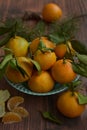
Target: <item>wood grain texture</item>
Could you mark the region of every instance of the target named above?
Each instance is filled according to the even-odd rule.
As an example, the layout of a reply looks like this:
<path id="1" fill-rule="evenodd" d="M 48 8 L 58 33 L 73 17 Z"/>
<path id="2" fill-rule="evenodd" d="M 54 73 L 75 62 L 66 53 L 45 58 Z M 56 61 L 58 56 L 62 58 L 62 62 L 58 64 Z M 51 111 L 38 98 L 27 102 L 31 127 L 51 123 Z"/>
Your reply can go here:
<path id="1" fill-rule="evenodd" d="M 29 117 L 25 119 L 20 123 L 13 124 L 9 125 L 5 125 L 0 122 L 0 130 L 87 130 L 87 111 L 84 112 L 82 116 L 74 119 L 70 119 L 63 116 L 56 110 L 56 106 L 55 102 L 58 96 L 57 94 L 52 96 L 43 97 L 31 96 L 20 92 L 11 87 L 5 80 L 4 77 L 0 82 L 0 88 L 3 89 L 8 89 L 10 92 L 12 96 L 19 95 L 24 97 L 25 101 L 23 105 L 29 112 Z M 0 16 L 2 19 L 6 19 L 7 16 L 16 16 L 14 15 L 20 16 L 26 11 L 30 11 L 41 12 L 42 9 L 45 4 L 51 2 L 57 3 L 62 8 L 64 15 L 68 15 L 77 14 L 77 15 L 87 13 L 87 0 L 0 0 Z M 50 111 L 56 115 L 59 119 L 63 120 L 64 124 L 61 126 L 47 121 L 43 119 L 39 111 Z M 82 21 L 82 23 L 80 31 L 77 35 L 77 39 L 78 38 L 83 41 L 84 41 L 85 45 L 87 45 L 87 18 L 83 18 Z M 87 87 L 87 79 L 84 79 L 83 77 L 83 85 Z M 2 54 L 1 50 L 0 52 L 0 56 Z"/>

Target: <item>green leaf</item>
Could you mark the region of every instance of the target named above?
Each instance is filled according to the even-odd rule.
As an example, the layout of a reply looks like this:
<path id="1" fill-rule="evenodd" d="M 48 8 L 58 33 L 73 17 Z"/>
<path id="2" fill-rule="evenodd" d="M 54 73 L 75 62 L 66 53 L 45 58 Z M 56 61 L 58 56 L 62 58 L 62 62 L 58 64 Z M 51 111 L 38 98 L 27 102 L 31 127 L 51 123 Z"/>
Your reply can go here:
<path id="1" fill-rule="evenodd" d="M 39 63 L 34 60 L 30 59 L 31 61 L 35 66 L 38 71 L 41 72 L 41 68 L 39 64 Z"/>
<path id="2" fill-rule="evenodd" d="M 81 83 L 81 81 L 79 80 L 74 81 L 76 80 L 73 81 L 69 83 L 63 85 L 67 86 L 70 91 L 72 91 L 72 93 L 77 90 L 79 86 Z"/>
<path id="3" fill-rule="evenodd" d="M 69 89 L 71 87 L 75 88 L 82 83 L 81 82 L 80 80 L 76 80 L 78 81 L 74 81 L 70 83 L 66 84 L 67 87 L 68 85 Z"/>
<path id="4" fill-rule="evenodd" d="M 18 70 L 17 66 L 17 62 L 15 58 L 13 58 L 9 63 L 9 64 L 13 69 L 17 69 Z"/>
<path id="5" fill-rule="evenodd" d="M 12 57 L 13 59 L 12 54 L 7 54 L 9 55 L 4 56 L 3 60 L 0 62 L 0 79 L 4 76 L 6 69 L 6 68 L 8 64 L 12 59 Z"/>
<path id="6" fill-rule="evenodd" d="M 13 57 L 12 54 L 7 54 L 9 55 L 5 55 L 3 59 L 0 63 L 0 70 L 1 70 L 8 64 L 10 60 L 12 60 Z"/>
<path id="7" fill-rule="evenodd" d="M 65 38 L 63 35 L 51 34 L 49 36 L 48 34 L 48 39 L 57 44 L 65 42 L 71 39 L 69 38 L 71 37 L 66 36 Z"/>
<path id="8" fill-rule="evenodd" d="M 82 64 L 78 64 L 72 63 L 72 67 L 73 69 L 76 73 L 81 75 L 82 76 L 87 77 L 87 66 L 86 66 Z"/>
<path id="9" fill-rule="evenodd" d="M 79 53 L 76 54 L 79 60 L 82 64 L 87 65 L 87 55 L 81 54 L 77 54 Z"/>
<path id="10" fill-rule="evenodd" d="M 2 49 L 11 53 L 13 53 L 11 49 L 4 47 L 2 47 Z"/>
<path id="11" fill-rule="evenodd" d="M 7 45 L 7 43 L 12 36 L 11 34 L 6 35 L 8 36 L 2 37 L 4 38 L 0 40 L 0 47 L 4 46 L 6 43 Z"/>
<path id="12" fill-rule="evenodd" d="M 81 80 L 76 80 L 78 81 L 73 81 L 72 83 L 74 87 L 75 87 L 81 84 Z"/>
<path id="13" fill-rule="evenodd" d="M 45 111 L 47 112 L 42 112 L 42 115 L 44 118 L 49 120 L 60 125 L 62 124 L 62 121 L 61 121 L 49 112 Z"/>
<path id="14" fill-rule="evenodd" d="M 37 50 L 39 50 L 43 52 L 44 54 L 44 52 L 53 51 L 53 49 L 51 48 L 47 48 L 43 41 L 40 39 L 40 40 Z"/>
<path id="15" fill-rule="evenodd" d="M 24 78 L 26 74 L 28 77 L 28 75 L 24 69 L 18 64 L 16 59 L 15 58 L 15 62 L 13 62 L 15 69 L 17 69 L 17 70 L 21 72 L 19 73 L 21 73 Z M 15 64 L 16 62 L 16 66 Z M 12 67 L 13 67 L 13 66 L 12 65 Z"/>
<path id="16" fill-rule="evenodd" d="M 55 22 L 50 25 L 50 30 L 48 36 L 48 38 L 49 36 L 52 41 L 55 41 L 55 43 L 67 42 L 65 41 L 72 39 L 73 36 L 74 38 L 76 31 L 77 33 L 78 28 L 77 24 L 78 26 L 78 20 L 76 19 L 73 18 L 75 17 L 69 17 L 64 19 L 63 19 L 59 22 Z"/>
<path id="17" fill-rule="evenodd" d="M 80 42 L 79 40 L 71 40 L 71 42 L 73 49 L 75 49 L 78 53 L 83 54 L 87 54 L 87 48 L 85 44 Z"/>
<path id="18" fill-rule="evenodd" d="M 6 65 L 4 68 L 0 70 L 0 79 L 2 79 L 4 75 L 6 70 Z"/>
<path id="19" fill-rule="evenodd" d="M 0 27 L 0 35 L 2 35 L 6 33 L 11 32 L 11 30 L 13 27 L 15 23 L 15 20 L 11 19 L 6 19 L 6 20 Z"/>
<path id="20" fill-rule="evenodd" d="M 5 27 L 0 27 L 0 36 L 10 31 L 11 28 Z"/>
<path id="21" fill-rule="evenodd" d="M 38 49 L 41 50 L 44 48 L 46 48 L 46 47 L 43 41 L 42 42 L 41 38 L 38 46 Z"/>
<path id="22" fill-rule="evenodd" d="M 79 104 L 87 104 L 87 96 L 85 96 L 80 93 L 78 93 L 78 98 Z"/>

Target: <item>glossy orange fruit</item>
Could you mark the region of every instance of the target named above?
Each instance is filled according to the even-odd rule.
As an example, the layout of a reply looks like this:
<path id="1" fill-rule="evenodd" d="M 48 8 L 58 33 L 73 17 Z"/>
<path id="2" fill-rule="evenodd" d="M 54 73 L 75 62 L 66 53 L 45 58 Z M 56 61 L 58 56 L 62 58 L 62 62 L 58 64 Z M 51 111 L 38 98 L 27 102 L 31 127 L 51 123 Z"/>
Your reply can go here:
<path id="1" fill-rule="evenodd" d="M 56 61 L 56 56 L 54 52 L 51 52 L 47 51 L 49 52 L 44 52 L 44 53 L 39 50 L 38 50 L 34 56 L 34 60 L 38 62 L 42 70 L 47 70 L 51 68 L 54 64 Z"/>
<path id="2" fill-rule="evenodd" d="M 10 66 L 10 64 L 7 65 L 9 66 L 7 66 L 5 74 L 7 78 L 11 81 L 15 83 L 25 82 L 26 81 L 31 77 L 33 69 L 33 65 L 30 60 L 29 58 L 25 57 L 17 57 L 17 61 L 20 67 L 26 72 L 25 76 L 22 75 L 20 71 Z"/>
<path id="3" fill-rule="evenodd" d="M 6 48 L 10 49 L 14 55 L 18 57 L 19 56 L 23 57 L 21 56 L 27 56 L 28 52 L 28 50 L 29 44 L 27 40 L 19 36 L 14 36 L 16 37 L 12 37 L 6 45 Z"/>
<path id="4" fill-rule="evenodd" d="M 48 92 L 52 90 L 54 86 L 54 81 L 51 76 L 47 71 L 41 71 L 43 72 L 38 73 L 40 72 L 35 72 L 30 79 L 28 83 L 29 89 L 30 89 L 35 92 L 40 92 L 41 93 Z"/>
<path id="5" fill-rule="evenodd" d="M 65 59 L 66 60 L 61 59 L 57 61 L 56 61 L 52 67 L 51 72 L 52 75 L 55 81 L 56 81 L 63 84 L 64 83 L 68 83 L 72 81 L 76 78 L 77 74 L 73 71 L 71 62 L 69 61 L 71 60 Z"/>
<path id="6" fill-rule="evenodd" d="M 62 43 L 63 44 L 58 44 L 55 48 L 55 50 L 54 50 L 57 57 L 60 59 L 64 57 L 66 53 L 67 49 L 66 45 Z"/>
<path id="7" fill-rule="evenodd" d="M 75 91 L 73 96 L 71 91 L 67 91 L 63 93 L 60 93 L 62 94 L 58 97 L 57 102 L 57 109 L 65 116 L 70 118 L 74 118 L 80 116 L 85 109 L 85 105 L 80 105 L 78 102 L 78 96 L 76 92 Z"/>
<path id="8" fill-rule="evenodd" d="M 62 11 L 60 7 L 56 4 L 54 3 L 49 3 L 47 4 L 43 7 L 42 14 L 43 19 L 48 22 L 52 22 L 56 20 L 60 19 L 60 18 L 62 15 Z"/>
<path id="9" fill-rule="evenodd" d="M 33 54 L 37 51 L 39 43 L 40 43 L 40 39 L 44 44 L 47 48 L 49 48 L 54 49 L 55 47 L 54 43 L 47 39 L 47 37 L 40 37 L 42 38 L 37 38 L 32 41 L 29 48 L 30 49 L 30 53 Z"/>

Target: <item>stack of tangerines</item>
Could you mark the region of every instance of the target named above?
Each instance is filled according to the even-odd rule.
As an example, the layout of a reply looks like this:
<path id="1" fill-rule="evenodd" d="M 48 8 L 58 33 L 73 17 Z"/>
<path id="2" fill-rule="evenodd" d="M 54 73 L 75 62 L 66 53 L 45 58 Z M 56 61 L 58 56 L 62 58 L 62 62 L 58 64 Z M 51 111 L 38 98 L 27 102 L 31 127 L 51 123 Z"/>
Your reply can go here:
<path id="1" fill-rule="evenodd" d="M 72 81 L 76 78 L 76 74 L 73 70 L 72 68 L 71 61 L 68 59 L 64 59 L 64 55 L 65 55 L 67 51 L 67 47 L 66 45 L 62 43 L 57 45 L 57 46 L 52 42 L 47 39 L 47 37 L 43 37 L 37 38 L 32 41 L 30 45 L 29 44 L 24 38 L 17 36 L 15 38 L 11 38 L 9 42 L 6 45 L 13 53 L 15 56 L 19 65 L 23 68 L 26 73 L 26 74 L 24 77 L 19 70 L 13 68 L 10 64 L 7 66 L 6 73 L 7 78 L 11 81 L 15 83 L 18 83 L 28 81 L 28 83 L 29 89 L 30 89 L 35 92 L 46 92 L 51 91 L 54 87 L 55 82 L 62 83 L 60 84 L 68 83 Z M 39 65 L 41 69 L 38 71 L 34 66 L 32 62 L 32 60 L 36 61 Z M 29 54 L 31 55 L 28 55 Z"/>
<path id="2" fill-rule="evenodd" d="M 68 51 L 69 54 L 69 51 L 74 53 L 74 51 L 69 41 L 68 47 L 67 44 L 61 43 L 57 45 L 44 36 L 38 37 L 29 43 L 27 40 L 22 37 L 18 36 L 14 36 L 16 37 L 12 37 L 6 44 L 6 48 L 10 49 L 13 56 L 12 62 L 14 62 L 14 58 L 15 58 L 18 65 L 24 70 L 25 74 L 24 77 L 21 72 L 21 71 L 13 66 L 10 61 L 6 69 L 6 70 L 5 74 L 9 80 L 15 83 L 21 83 L 27 81 L 28 85 L 30 90 L 41 93 L 48 92 L 54 89 L 55 82 L 57 82 L 63 84 L 69 83 L 73 81 L 76 78 L 77 74 L 73 71 L 72 66 L 72 61 L 69 59 L 65 59 L 65 56 Z M 63 94 L 58 99 L 57 104 L 57 108 L 66 116 L 70 117 L 74 117 L 78 116 L 82 113 L 84 109 L 84 105 L 79 105 L 77 101 L 77 95 L 75 92 L 74 97 L 71 92 L 67 92 Z M 62 17 L 62 12 L 61 8 L 57 5 L 52 3 L 45 5 L 42 11 L 42 15 L 44 20 L 47 22 L 52 22 L 52 21 L 60 19 L 61 15 Z M 6 50 L 5 53 L 7 54 L 10 52 Z M 37 67 L 35 67 L 35 63 Z M 72 105 L 72 109 L 71 111 L 71 107 Z M 68 104 L 71 103 L 70 105 Z M 70 49 L 69 47 L 70 45 Z"/>
<path id="3" fill-rule="evenodd" d="M 54 87 L 55 82 L 62 83 L 62 84 L 67 83 L 72 81 L 76 78 L 76 74 L 73 70 L 71 65 L 71 61 L 68 59 L 64 59 L 64 57 L 67 51 L 67 47 L 66 44 L 63 43 L 56 45 L 46 37 L 42 36 L 37 38 L 30 42 L 32 43 L 30 44 L 24 38 L 17 36 L 13 37 L 12 37 L 6 45 L 6 48 L 10 49 L 15 57 L 16 57 L 17 63 L 23 68 L 26 73 L 24 77 L 19 70 L 13 68 L 10 64 L 7 66 L 6 73 L 7 78 L 11 81 L 15 83 L 18 83 L 28 81 L 28 85 L 30 90 L 37 92 L 46 92 L 51 91 Z M 48 3 L 50 4 L 45 5 L 42 11 L 42 15 L 44 20 L 48 22 L 51 22 L 57 20 L 62 16 L 62 12 L 61 8 L 57 5 L 52 3 Z M 33 60 L 38 63 L 40 68 L 40 72 L 37 71 L 34 67 L 32 60 Z M 7 52 L 6 53 L 7 55 Z"/>

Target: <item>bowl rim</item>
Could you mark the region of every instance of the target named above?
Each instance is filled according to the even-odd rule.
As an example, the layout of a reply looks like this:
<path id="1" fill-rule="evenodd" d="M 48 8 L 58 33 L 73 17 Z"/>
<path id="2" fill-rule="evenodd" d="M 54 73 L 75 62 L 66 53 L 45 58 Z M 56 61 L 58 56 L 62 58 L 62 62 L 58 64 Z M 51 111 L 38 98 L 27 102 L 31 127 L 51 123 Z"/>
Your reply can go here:
<path id="1" fill-rule="evenodd" d="M 68 87 L 62 84 L 56 83 L 55 84 L 54 89 L 48 92 L 44 93 L 39 93 L 31 91 L 27 86 L 25 87 L 23 83 L 14 83 L 7 79 L 6 75 L 5 78 L 5 79 L 8 83 L 10 85 L 17 90 L 19 90 L 19 91 L 29 95 L 40 96 L 47 96 L 51 95 L 58 94 L 67 90 L 68 88 Z M 76 80 L 73 80 L 73 82 L 78 80 L 80 77 L 80 75 L 76 75 L 78 76 L 74 79 Z M 59 87 L 59 88 L 58 89 L 58 87 Z"/>

